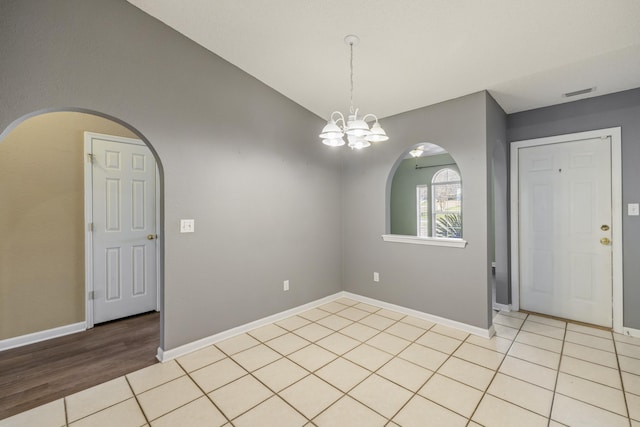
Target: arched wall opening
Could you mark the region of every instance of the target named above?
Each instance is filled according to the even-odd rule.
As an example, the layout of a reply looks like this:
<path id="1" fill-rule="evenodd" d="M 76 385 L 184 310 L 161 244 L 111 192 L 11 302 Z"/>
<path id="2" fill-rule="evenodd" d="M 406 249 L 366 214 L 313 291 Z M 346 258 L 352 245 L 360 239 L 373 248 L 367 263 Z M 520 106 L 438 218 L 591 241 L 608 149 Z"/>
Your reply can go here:
<path id="1" fill-rule="evenodd" d="M 0 251 L 0 342 L 86 321 L 85 302 L 85 244 L 84 237 L 86 226 L 84 219 L 84 131 L 143 140 L 154 156 L 158 170 L 158 234 L 162 237 L 164 233 L 164 174 L 161 160 L 150 142 L 134 127 L 122 120 L 97 111 L 75 108 L 37 110 L 18 118 L 0 134 Z M 164 239 L 160 238 L 158 244 L 159 275 L 158 282 L 160 317 L 160 349 L 163 346 L 164 268 Z"/>
<path id="2" fill-rule="evenodd" d="M 392 235 L 402 235 L 422 237 L 462 238 L 462 185 L 460 168 L 453 156 L 443 147 L 434 143 L 422 142 L 411 146 L 404 150 L 394 163 L 388 176 L 385 193 L 386 233 Z M 435 187 L 433 180 L 437 173 L 446 169 L 451 170 L 457 177 L 458 182 L 449 186 L 454 193 L 447 191 L 437 195 L 432 191 Z M 445 229 L 458 230 L 454 233 L 440 233 L 436 230 Z M 442 205 L 440 210 L 436 210 L 436 205 Z"/>

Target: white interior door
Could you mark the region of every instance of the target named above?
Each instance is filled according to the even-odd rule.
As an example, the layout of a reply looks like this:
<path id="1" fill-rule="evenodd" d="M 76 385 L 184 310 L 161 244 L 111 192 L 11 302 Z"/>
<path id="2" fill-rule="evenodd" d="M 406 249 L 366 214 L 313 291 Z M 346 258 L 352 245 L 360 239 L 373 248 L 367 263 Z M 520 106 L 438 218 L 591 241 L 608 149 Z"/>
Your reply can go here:
<path id="1" fill-rule="evenodd" d="M 610 241 L 612 235 L 611 138 L 594 138 L 583 140 L 521 148 L 518 155 L 519 215 L 520 307 L 527 310 L 608 327 L 612 327 L 612 251 Z"/>
<path id="2" fill-rule="evenodd" d="M 154 157 L 147 146 L 141 141 L 94 135 L 91 139 L 92 166 L 93 260 L 93 321 L 98 323 L 155 310 L 157 305 L 156 232 L 156 166 Z"/>

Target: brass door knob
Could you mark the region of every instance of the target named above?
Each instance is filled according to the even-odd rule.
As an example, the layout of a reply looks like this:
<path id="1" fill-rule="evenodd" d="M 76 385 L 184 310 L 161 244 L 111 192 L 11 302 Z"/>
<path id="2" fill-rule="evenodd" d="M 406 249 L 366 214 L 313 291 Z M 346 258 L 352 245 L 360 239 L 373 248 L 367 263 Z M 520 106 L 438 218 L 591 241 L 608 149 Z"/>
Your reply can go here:
<path id="1" fill-rule="evenodd" d="M 608 238 L 605 237 L 600 239 L 600 243 L 603 245 L 609 245 L 611 242 L 609 238 Z"/>
<path id="2" fill-rule="evenodd" d="M 148 236 L 147 234 L 147 239 L 150 240 L 154 240 L 156 237 L 157 236 L 153 234 L 149 234 Z"/>

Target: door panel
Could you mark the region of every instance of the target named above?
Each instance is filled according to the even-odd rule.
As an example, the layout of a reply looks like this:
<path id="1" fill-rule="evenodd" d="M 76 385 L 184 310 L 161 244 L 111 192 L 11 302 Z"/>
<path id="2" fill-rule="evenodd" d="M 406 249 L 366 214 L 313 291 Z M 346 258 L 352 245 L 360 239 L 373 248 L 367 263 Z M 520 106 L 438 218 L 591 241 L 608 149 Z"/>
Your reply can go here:
<path id="1" fill-rule="evenodd" d="M 585 140 L 529 147 L 519 149 L 519 232 L 521 272 L 520 283 L 520 307 L 527 310 L 610 327 L 612 326 L 612 257 L 611 246 L 600 242 L 602 237 L 611 238 L 611 230 L 601 230 L 601 225 L 611 225 L 611 145 L 609 139 L 596 138 Z"/>
<path id="2" fill-rule="evenodd" d="M 94 324 L 149 311 L 156 309 L 157 296 L 155 220 L 156 192 L 156 162 L 147 146 L 111 141 L 106 138 L 93 138 L 91 150 L 93 154 L 92 177 L 93 199 L 93 244 Z"/>

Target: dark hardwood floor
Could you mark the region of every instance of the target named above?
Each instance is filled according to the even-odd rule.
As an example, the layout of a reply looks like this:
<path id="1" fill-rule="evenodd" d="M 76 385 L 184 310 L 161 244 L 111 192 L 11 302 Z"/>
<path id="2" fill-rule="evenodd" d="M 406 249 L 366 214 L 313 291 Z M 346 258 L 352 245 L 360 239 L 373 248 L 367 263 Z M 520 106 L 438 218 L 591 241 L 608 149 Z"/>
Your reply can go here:
<path id="1" fill-rule="evenodd" d="M 156 355 L 159 344 L 160 314 L 154 312 L 103 324 L 86 331 L 34 344 L 0 352 L 0 420 L 8 417 L 151 365 L 157 362 Z"/>

